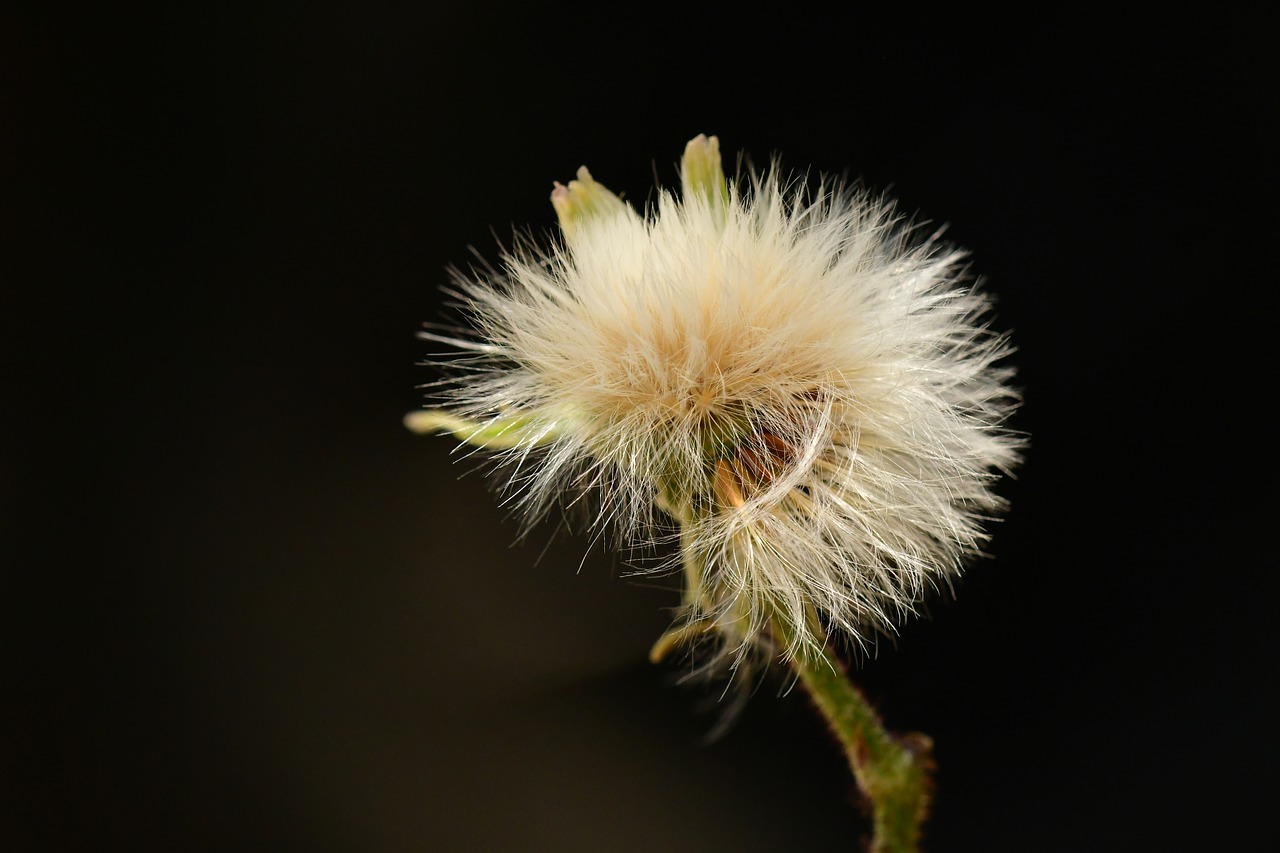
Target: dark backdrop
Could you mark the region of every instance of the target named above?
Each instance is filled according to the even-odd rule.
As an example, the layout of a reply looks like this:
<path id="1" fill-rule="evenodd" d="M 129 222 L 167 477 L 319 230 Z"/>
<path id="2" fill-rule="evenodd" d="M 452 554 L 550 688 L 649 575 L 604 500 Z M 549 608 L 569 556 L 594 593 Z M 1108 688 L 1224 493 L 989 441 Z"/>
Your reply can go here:
<path id="1" fill-rule="evenodd" d="M 1014 332 L 1026 402 L 1014 424 L 1034 437 L 1025 468 L 1001 489 L 1013 503 L 986 560 L 857 675 L 893 727 L 931 733 L 940 765 L 930 851 L 1242 850 L 1272 824 L 1274 642 L 1265 615 L 1266 544 L 1236 553 L 1273 431 L 1244 426 L 1269 389 L 1234 350 L 1275 284 L 1252 260 L 1275 250 L 1247 230 L 1272 219 L 1262 136 L 1274 123 L 1274 97 L 1247 23 L 1115 29 L 1112 22 L 1055 21 L 1008 30 L 980 20 L 925 29 L 921 11 L 895 23 L 820 12 L 754 19 L 674 10 L 505 9 L 482 3 L 362 10 L 295 3 L 253 11 L 9 11 L 0 16 L 4 359 L 0 443 L 5 631 L 4 833 L 21 849 L 176 849 L 680 851 L 853 849 L 864 828 L 839 756 L 801 698 L 764 685 L 735 730 L 707 746 L 708 698 L 644 659 L 678 599 L 671 582 L 630 579 L 618 558 L 546 526 L 512 548 L 518 527 L 444 440 L 410 436 L 399 419 L 419 402 L 419 322 L 438 318 L 445 267 L 494 250 L 517 226 L 552 227 L 549 187 L 585 161 L 600 180 L 642 203 L 656 179 L 672 185 L 682 144 L 698 132 L 717 133 L 726 150 L 859 178 L 950 229 L 999 299 L 997 324 Z"/>

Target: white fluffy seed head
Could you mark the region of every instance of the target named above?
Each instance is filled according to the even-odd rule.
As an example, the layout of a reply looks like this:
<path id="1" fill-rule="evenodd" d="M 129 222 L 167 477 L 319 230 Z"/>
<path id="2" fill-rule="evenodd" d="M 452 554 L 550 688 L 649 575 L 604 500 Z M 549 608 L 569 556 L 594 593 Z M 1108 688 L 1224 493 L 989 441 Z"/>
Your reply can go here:
<path id="1" fill-rule="evenodd" d="M 1017 463 L 1020 440 L 1002 425 L 1017 402 L 1001 360 L 1011 350 L 986 324 L 990 301 L 965 279 L 961 252 L 920 236 L 886 201 L 838 184 L 785 183 L 774 170 L 711 191 L 686 153 L 684 197 L 661 191 L 653 208 L 640 215 L 580 171 L 579 180 L 553 194 L 565 233 L 544 248 L 526 241 L 504 254 L 502 271 L 458 279 L 473 334 L 448 340 L 468 351 L 447 386 L 448 415 L 509 436 L 497 450 L 529 519 L 538 517 L 559 498 L 595 493 L 599 524 L 642 544 L 667 538 L 677 523 L 688 585 L 684 619 L 719 636 L 733 655 L 764 647 L 804 655 L 823 645 L 830 630 L 857 644 L 899 623 L 931 588 L 946 584 L 987 539 L 981 525 L 1002 507 L 992 482 Z M 696 143 L 719 159 L 714 137 Z"/>

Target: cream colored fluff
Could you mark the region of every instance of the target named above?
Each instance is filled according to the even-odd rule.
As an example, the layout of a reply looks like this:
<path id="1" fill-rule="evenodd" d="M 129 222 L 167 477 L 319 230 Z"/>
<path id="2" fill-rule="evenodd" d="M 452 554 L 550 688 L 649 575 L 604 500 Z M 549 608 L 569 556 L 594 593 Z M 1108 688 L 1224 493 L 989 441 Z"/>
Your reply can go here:
<path id="1" fill-rule="evenodd" d="M 683 198 L 664 191 L 642 216 L 581 172 L 577 183 L 556 191 L 565 234 L 540 248 L 526 240 L 503 256 L 502 270 L 457 280 L 472 332 L 444 339 L 468 353 L 448 363 L 446 417 L 476 428 L 447 427 L 495 450 L 509 472 L 508 486 L 533 520 L 559 501 L 592 496 L 597 523 L 641 544 L 679 536 L 688 583 L 684 621 L 721 637 L 723 649 L 739 657 L 752 648 L 769 647 L 770 619 L 787 625 L 783 653 L 806 654 L 825 642 L 828 630 L 861 644 L 877 630 L 892 630 L 930 588 L 945 584 L 986 539 L 982 524 L 1002 507 L 992 482 L 1018 462 L 1019 439 L 1002 426 L 1017 401 L 1001 359 L 1010 352 L 1004 338 L 987 330 L 988 299 L 967 283 L 959 251 L 918 235 L 887 202 L 841 185 L 786 183 L 772 170 L 707 193 L 705 175 L 691 181 L 688 153 Z M 717 141 L 700 137 L 693 145 L 720 170 Z M 583 216 L 565 218 L 566 205 L 585 199 Z M 475 439 L 483 429 L 504 440 Z"/>

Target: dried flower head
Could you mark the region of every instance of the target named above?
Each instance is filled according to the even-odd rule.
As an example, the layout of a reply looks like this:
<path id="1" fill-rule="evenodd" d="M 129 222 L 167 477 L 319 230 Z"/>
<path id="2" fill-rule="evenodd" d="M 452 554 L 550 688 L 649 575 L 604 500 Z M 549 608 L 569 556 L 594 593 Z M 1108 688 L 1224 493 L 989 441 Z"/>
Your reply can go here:
<path id="1" fill-rule="evenodd" d="M 987 539 L 981 524 L 1002 507 L 992 482 L 1017 463 L 1019 440 L 1002 426 L 1017 400 L 1001 361 L 1010 347 L 985 325 L 990 301 L 964 281 L 963 253 L 919 234 L 889 203 L 840 184 L 785 182 L 774 169 L 731 183 L 724 178 L 717 139 L 700 136 L 688 144 L 682 163 L 682 196 L 664 191 L 643 215 L 596 182 L 586 170 L 551 194 L 563 235 L 542 248 L 526 240 L 504 254 L 502 271 L 456 278 L 472 330 L 455 337 L 423 334 L 465 350 L 445 384 L 445 408 L 412 414 L 407 423 L 419 431 L 449 430 L 465 441 L 495 450 L 511 472 L 508 483 L 532 520 L 564 496 L 596 495 L 599 525 L 612 526 L 631 541 L 658 542 L 677 528 L 687 587 L 681 624 L 657 650 L 696 633 L 716 635 L 735 659 L 760 646 L 800 657 L 821 649 L 831 631 L 859 644 L 912 612 L 928 589 L 946 583 Z"/>

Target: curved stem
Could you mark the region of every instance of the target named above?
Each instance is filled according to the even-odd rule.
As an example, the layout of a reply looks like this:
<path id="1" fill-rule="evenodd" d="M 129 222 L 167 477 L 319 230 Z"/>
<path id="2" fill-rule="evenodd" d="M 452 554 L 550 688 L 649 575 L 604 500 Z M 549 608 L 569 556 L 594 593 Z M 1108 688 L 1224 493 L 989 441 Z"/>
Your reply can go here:
<path id="1" fill-rule="evenodd" d="M 874 834 L 869 850 L 873 853 L 915 853 L 919 848 L 921 829 L 929 808 L 932 764 L 930 739 L 920 733 L 898 738 L 888 732 L 867 700 L 848 678 L 844 666 L 825 649 L 820 655 L 796 656 L 789 662 L 844 749 L 859 788 L 871 803 Z M 783 620 L 774 620 L 775 631 Z"/>
<path id="2" fill-rule="evenodd" d="M 913 733 L 897 737 L 887 731 L 869 702 L 849 679 L 843 663 L 825 647 L 816 654 L 795 641 L 795 625 L 775 612 L 768 627 L 780 647 L 793 651 L 788 660 L 844 750 L 858 787 L 871 805 L 874 835 L 867 849 L 872 853 L 918 853 L 922 826 L 927 816 L 932 786 L 932 742 L 925 734 Z M 697 602 L 702 593 L 704 567 L 691 546 L 690 528 L 697 514 L 690 508 L 664 496 L 663 508 L 679 521 L 686 576 L 686 605 Z M 686 625 L 663 634 L 649 655 L 654 662 L 661 660 L 672 648 L 707 630 L 714 630 L 714 626 Z"/>

